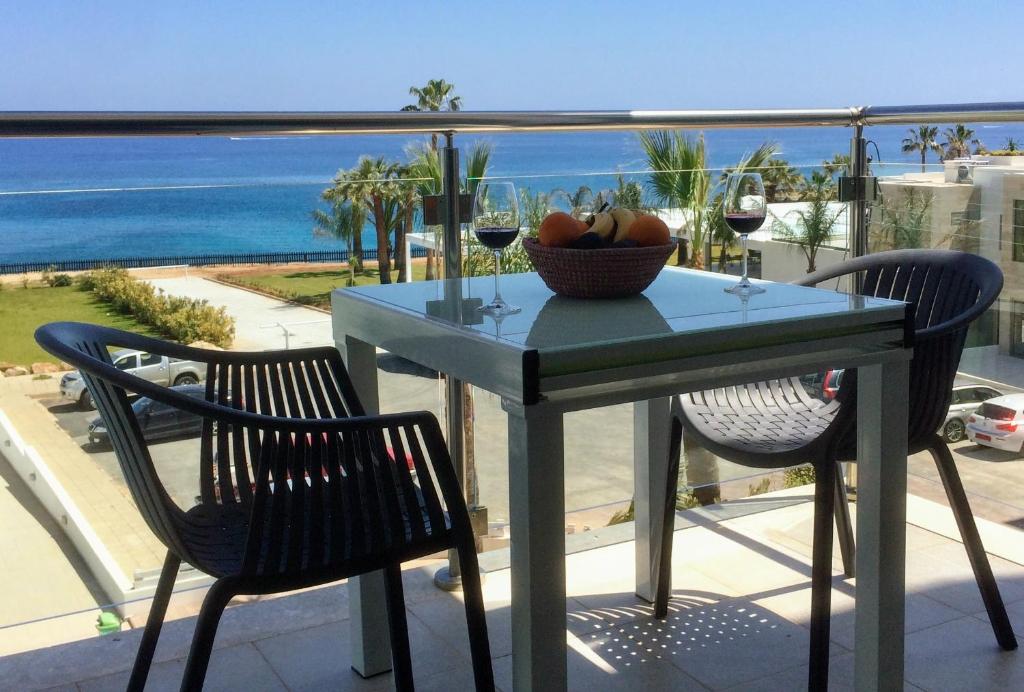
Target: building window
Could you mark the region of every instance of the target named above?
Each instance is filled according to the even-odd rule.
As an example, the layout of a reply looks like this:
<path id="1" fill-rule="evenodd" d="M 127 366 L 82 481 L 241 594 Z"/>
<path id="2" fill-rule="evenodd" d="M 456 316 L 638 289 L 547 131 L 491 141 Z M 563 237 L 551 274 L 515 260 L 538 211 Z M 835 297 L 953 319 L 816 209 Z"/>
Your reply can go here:
<path id="1" fill-rule="evenodd" d="M 1013 261 L 1024 261 L 1024 200 L 1014 200 L 1013 205 L 1012 233 L 1013 241 Z"/>

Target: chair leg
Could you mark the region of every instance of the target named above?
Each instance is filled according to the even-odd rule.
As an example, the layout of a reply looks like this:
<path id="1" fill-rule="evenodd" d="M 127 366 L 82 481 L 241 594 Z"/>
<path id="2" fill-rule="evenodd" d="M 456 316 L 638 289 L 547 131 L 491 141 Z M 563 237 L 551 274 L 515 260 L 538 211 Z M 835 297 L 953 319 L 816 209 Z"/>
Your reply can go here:
<path id="1" fill-rule="evenodd" d="M 674 525 L 682 440 L 682 421 L 676 410 L 676 400 L 674 400 L 670 431 L 669 460 L 666 493 L 659 560 L 656 571 L 658 578 L 654 609 L 654 618 L 663 619 L 667 616 L 669 599 L 671 594 L 672 571 L 671 567 L 674 535 Z"/>
<path id="2" fill-rule="evenodd" d="M 394 564 L 384 569 L 385 577 L 387 612 L 391 642 L 395 687 L 398 692 L 411 692 L 414 688 L 408 630 L 401 570 L 400 564 Z"/>
<path id="3" fill-rule="evenodd" d="M 458 548 L 458 552 L 465 608 L 475 682 L 476 692 L 492 692 L 495 688 L 484 605 L 477 557 L 472 538 Z"/>
<path id="4" fill-rule="evenodd" d="M 182 692 L 191 692 L 202 690 L 216 633 L 223 610 L 234 595 L 232 582 L 220 578 L 211 586 L 203 602 L 198 618 L 181 685 Z"/>
<path id="5" fill-rule="evenodd" d="M 835 509 L 835 487 L 836 464 L 830 460 L 816 465 L 816 471 L 812 557 L 812 592 L 808 690 L 826 691 L 828 686 L 830 629 L 833 525 L 833 517 Z"/>
<path id="6" fill-rule="evenodd" d="M 158 582 L 127 688 L 128 692 L 140 692 L 144 690 L 164 619 L 180 564 L 180 558 L 168 551 Z"/>
<path id="7" fill-rule="evenodd" d="M 835 518 L 845 576 L 850 578 L 855 577 L 856 548 L 854 534 L 849 507 L 849 503 L 846 486 L 839 462 L 836 462 L 835 499 Z"/>
<path id="8" fill-rule="evenodd" d="M 999 646 L 1005 650 L 1013 650 L 1017 648 L 1017 642 L 1010 623 L 986 553 L 983 546 L 971 509 L 953 458 L 946 444 L 937 435 L 931 442 L 929 449 L 935 461 L 957 524 L 995 635 Z"/>

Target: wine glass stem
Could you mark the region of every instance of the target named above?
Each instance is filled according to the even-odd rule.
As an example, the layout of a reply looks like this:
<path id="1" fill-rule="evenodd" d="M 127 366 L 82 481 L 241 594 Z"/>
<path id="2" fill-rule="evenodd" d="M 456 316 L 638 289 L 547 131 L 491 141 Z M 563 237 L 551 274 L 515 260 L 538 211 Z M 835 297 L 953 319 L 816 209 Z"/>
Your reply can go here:
<path id="1" fill-rule="evenodd" d="M 747 271 L 748 273 L 747 262 L 747 234 L 741 234 L 742 267 L 742 274 L 741 283 L 746 284 L 748 281 Z"/>
<path id="2" fill-rule="evenodd" d="M 501 250 L 495 250 L 495 294 L 494 303 L 502 303 L 503 301 L 501 297 L 499 284 L 500 280 L 500 274 Z"/>

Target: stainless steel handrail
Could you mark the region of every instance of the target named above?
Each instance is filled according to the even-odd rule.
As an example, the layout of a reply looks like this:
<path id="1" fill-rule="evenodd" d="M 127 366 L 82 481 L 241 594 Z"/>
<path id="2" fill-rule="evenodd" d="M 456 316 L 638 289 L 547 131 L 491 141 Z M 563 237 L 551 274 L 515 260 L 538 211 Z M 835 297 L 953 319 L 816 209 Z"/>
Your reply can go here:
<path id="1" fill-rule="evenodd" d="M 441 132 L 471 133 L 480 132 L 622 130 L 665 128 L 808 127 L 916 123 L 1024 121 L 1024 102 L 812 109 L 570 111 L 357 112 L 130 112 L 0 111 L 0 137 L 204 135 L 272 135 L 369 134 Z"/>

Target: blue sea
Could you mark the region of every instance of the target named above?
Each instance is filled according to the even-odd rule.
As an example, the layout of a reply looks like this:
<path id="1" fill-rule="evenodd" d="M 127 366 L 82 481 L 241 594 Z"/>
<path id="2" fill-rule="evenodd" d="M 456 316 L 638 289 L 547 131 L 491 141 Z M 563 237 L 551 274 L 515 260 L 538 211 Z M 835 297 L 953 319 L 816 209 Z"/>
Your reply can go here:
<path id="1" fill-rule="evenodd" d="M 423 136 L 391 135 L 381 136 L 263 137 L 191 137 L 0 139 L 0 262 L 46 262 L 72 259 L 342 249 L 339 241 L 313 237 L 310 211 L 320 205 L 319 195 L 338 169 L 352 167 L 362 154 L 406 160 L 409 147 L 425 140 Z M 486 139 L 493 147 L 489 175 L 513 180 L 521 190 L 548 191 L 557 188 L 572 190 L 584 184 L 595 190 L 616 187 L 617 175 L 644 182 L 645 159 L 635 132 L 589 132 L 581 133 L 521 133 L 455 137 L 464 159 L 474 142 Z M 778 143 L 781 157 L 805 171 L 838 153 L 848 153 L 851 130 L 846 128 L 708 130 L 705 134 L 710 167 L 728 167 L 766 140 Z M 866 135 L 878 145 L 874 171 L 881 176 L 920 169 L 917 157 L 900 153 L 900 140 L 907 134 L 907 127 L 873 127 Z M 1003 147 L 1008 137 L 1024 141 L 1024 126 L 1017 124 L 972 126 L 983 143 L 993 149 Z M 369 227 L 364 234 L 364 247 L 376 247 L 375 235 Z"/>

